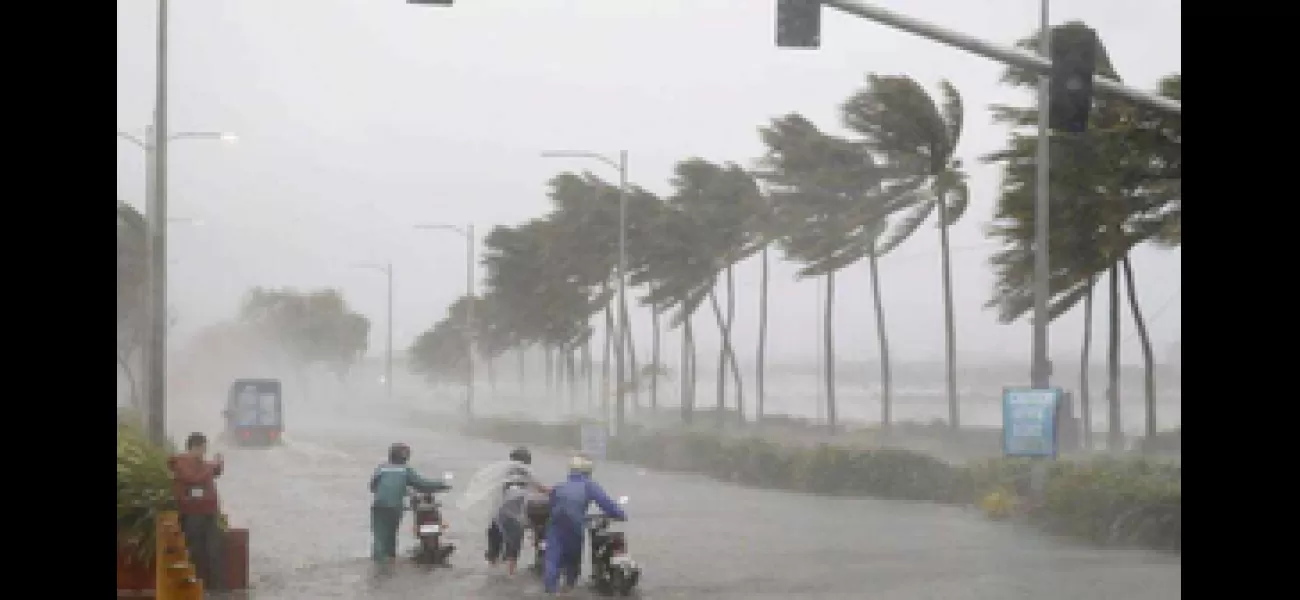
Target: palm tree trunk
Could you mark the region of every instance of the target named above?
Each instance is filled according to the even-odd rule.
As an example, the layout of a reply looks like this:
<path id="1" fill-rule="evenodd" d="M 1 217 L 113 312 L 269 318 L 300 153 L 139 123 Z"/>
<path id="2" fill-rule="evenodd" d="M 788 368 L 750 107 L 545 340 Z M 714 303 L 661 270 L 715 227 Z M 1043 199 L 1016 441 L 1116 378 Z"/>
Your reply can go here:
<path id="1" fill-rule="evenodd" d="M 695 349 L 693 337 L 692 320 L 688 315 L 683 324 L 682 365 L 681 383 L 682 387 L 681 402 L 682 419 L 684 424 L 689 425 L 693 422 L 695 375 Z"/>
<path id="2" fill-rule="evenodd" d="M 569 413 L 573 415 L 576 411 L 577 397 L 577 379 L 576 358 L 577 348 L 570 346 L 565 353 L 565 360 L 566 376 L 568 383 Z"/>
<path id="3" fill-rule="evenodd" d="M 769 266 L 768 249 L 764 247 L 761 254 L 761 264 L 760 287 L 758 346 L 756 362 L 756 422 L 761 426 L 763 422 L 765 406 L 765 356 L 767 325 L 767 311 Z"/>
<path id="4" fill-rule="evenodd" d="M 879 275 L 877 258 L 874 253 L 868 256 L 872 291 L 880 356 L 881 376 L 881 426 L 883 431 L 889 431 L 892 426 L 892 411 L 891 372 L 883 306 L 879 282 Z"/>
<path id="5" fill-rule="evenodd" d="M 1152 439 L 1156 436 L 1157 430 L 1156 395 L 1154 367 L 1154 359 L 1149 334 L 1143 317 L 1140 308 L 1135 285 L 1135 279 L 1130 259 L 1126 256 L 1121 262 L 1123 270 L 1131 314 L 1134 320 L 1140 342 L 1143 355 L 1144 371 L 1144 385 L 1146 416 L 1146 437 Z"/>
<path id="6" fill-rule="evenodd" d="M 827 423 L 830 434 L 834 434 L 837 429 L 837 416 L 835 392 L 833 328 L 832 330 L 833 314 L 834 271 L 826 273 L 826 294 L 824 312 L 824 331 L 823 335 L 825 362 L 825 382 L 827 398 Z"/>
<path id="7" fill-rule="evenodd" d="M 661 368 L 660 355 L 660 311 L 658 307 L 652 308 L 652 355 L 651 360 L 652 366 L 650 384 L 650 407 L 652 415 L 658 410 L 658 381 Z"/>
<path id="8" fill-rule="evenodd" d="M 746 421 L 742 378 L 730 336 L 734 326 L 735 304 L 734 267 L 730 265 L 727 268 L 727 311 L 726 324 L 727 334 L 726 347 L 736 391 L 735 402 L 738 422 L 742 424 Z"/>
<path id="9" fill-rule="evenodd" d="M 589 413 L 593 407 L 594 389 L 594 372 L 592 363 L 591 342 L 591 337 L 589 336 L 583 345 L 582 356 L 584 376 L 586 380 L 586 410 Z"/>
<path id="10" fill-rule="evenodd" d="M 624 413 L 628 407 L 628 396 L 631 395 L 631 404 L 634 410 L 639 401 L 639 391 L 636 353 L 633 335 L 630 325 L 630 318 L 625 294 L 620 303 L 620 315 L 621 323 L 620 327 L 627 358 L 625 380 L 627 387 L 620 396 L 620 408 Z M 623 423 L 621 418 L 617 424 L 621 428 Z"/>
<path id="11" fill-rule="evenodd" d="M 1120 309 L 1119 267 L 1117 263 L 1110 268 L 1109 306 L 1110 310 L 1109 319 L 1107 372 L 1108 382 L 1107 394 L 1109 423 L 1107 450 L 1111 452 L 1116 452 L 1122 449 L 1123 441 L 1122 419 L 1120 401 Z"/>
<path id="12" fill-rule="evenodd" d="M 516 349 L 518 364 L 518 381 L 517 385 L 521 393 L 524 391 L 526 384 L 526 350 L 525 346 L 521 344 Z"/>
<path id="13" fill-rule="evenodd" d="M 554 371 L 552 348 L 548 343 L 544 347 L 544 361 L 545 381 L 546 390 L 548 395 L 553 394 L 555 390 L 555 383 L 553 379 Z"/>
<path id="14" fill-rule="evenodd" d="M 944 303 L 945 333 L 945 360 L 950 429 L 955 432 L 960 429 L 960 408 L 957 390 L 957 379 L 955 340 L 955 323 L 950 266 L 950 250 L 946 198 L 940 197 L 937 203 L 940 228 L 942 290 Z"/>
<path id="15" fill-rule="evenodd" d="M 628 384 L 630 388 L 628 392 L 631 398 L 629 405 L 634 415 L 641 404 L 639 404 L 640 384 L 640 376 L 635 345 L 630 323 L 629 315 L 625 312 L 623 317 L 624 321 L 623 328 L 626 342 L 629 361 L 628 364 Z"/>
<path id="16" fill-rule="evenodd" d="M 602 390 L 600 403 L 602 419 L 608 418 L 611 393 L 611 362 L 613 347 L 613 339 L 612 332 L 614 328 L 614 322 L 612 305 L 607 303 L 605 307 L 604 350 L 602 365 L 601 380 Z"/>
<path id="17" fill-rule="evenodd" d="M 1080 384 L 1080 405 L 1084 443 L 1083 448 L 1087 450 L 1092 450 L 1092 417 L 1090 399 L 1090 355 L 1093 309 L 1093 294 L 1096 276 L 1090 274 L 1086 295 L 1084 301 L 1084 333 L 1082 349 Z"/>
<path id="18" fill-rule="evenodd" d="M 726 384 L 727 351 L 725 322 L 714 290 L 711 290 L 709 296 L 711 305 L 720 334 L 719 355 L 717 365 L 716 388 L 717 392 L 715 416 L 716 423 L 720 428 L 724 419 Z"/>

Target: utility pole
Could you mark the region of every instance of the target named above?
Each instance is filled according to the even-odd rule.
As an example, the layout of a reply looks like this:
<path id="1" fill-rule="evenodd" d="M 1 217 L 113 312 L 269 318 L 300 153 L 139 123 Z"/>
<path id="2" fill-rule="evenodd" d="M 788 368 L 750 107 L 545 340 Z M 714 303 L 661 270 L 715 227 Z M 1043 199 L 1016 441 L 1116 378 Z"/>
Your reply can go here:
<path id="1" fill-rule="evenodd" d="M 158 0 L 156 66 L 156 80 L 154 122 L 149 132 L 147 166 L 152 168 L 151 204 L 146 207 L 149 234 L 147 246 L 149 260 L 148 281 L 149 299 L 146 304 L 149 317 L 148 333 L 146 390 L 148 434 L 155 443 L 164 445 L 166 438 L 166 291 L 167 260 L 166 256 L 167 192 L 166 181 L 168 133 L 167 124 L 167 50 L 168 0 Z"/>
<path id="2" fill-rule="evenodd" d="M 1035 209 L 1032 358 L 1030 373 L 1031 386 L 1036 389 L 1046 389 L 1050 384 L 1050 373 L 1048 353 L 1048 338 L 1049 324 L 1048 305 L 1050 272 L 1049 267 L 1049 209 L 1050 146 L 1049 131 L 1049 96 L 1050 74 L 1040 73 L 1038 85 L 1038 116 Z M 1041 0 L 1039 50 L 1042 57 L 1050 57 L 1051 31 L 1049 23 L 1049 0 Z"/>
<path id="3" fill-rule="evenodd" d="M 474 275 L 475 237 L 473 223 L 467 225 L 466 232 L 466 258 L 466 284 L 468 303 L 466 315 L 467 356 L 466 379 L 466 417 L 473 418 L 473 411 L 475 381 L 476 337 L 476 319 L 475 306 L 478 300 L 475 296 Z"/>
<path id="4" fill-rule="evenodd" d="M 392 400 L 393 376 L 393 279 L 392 263 L 388 262 L 385 266 L 385 270 L 387 278 L 387 322 L 385 368 L 385 385 L 386 399 L 390 404 Z"/>

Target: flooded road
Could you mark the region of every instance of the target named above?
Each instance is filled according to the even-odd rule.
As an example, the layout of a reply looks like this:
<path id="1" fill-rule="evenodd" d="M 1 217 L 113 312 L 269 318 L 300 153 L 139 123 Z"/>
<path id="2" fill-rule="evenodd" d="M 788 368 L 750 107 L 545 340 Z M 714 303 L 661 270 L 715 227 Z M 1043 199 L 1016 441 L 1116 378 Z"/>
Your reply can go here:
<path id="1" fill-rule="evenodd" d="M 970 509 L 857 498 L 834 498 L 743 488 L 696 476 L 646 471 L 633 466 L 600 462 L 594 475 L 613 496 L 629 495 L 627 531 L 631 553 L 645 566 L 639 597 L 648 599 L 869 598 L 875 600 L 1174 599 L 1181 598 L 1181 558 L 1146 552 L 1095 548 L 1003 523 L 992 523 Z M 450 536 L 458 545 L 452 568 L 429 571 L 401 561 L 390 574 L 376 574 L 368 558 L 368 478 L 391 442 L 404 441 L 413 447 L 412 465 L 429 477 L 450 470 L 463 485 L 478 468 L 507 457 L 505 445 L 356 417 L 293 424 L 282 447 L 263 450 L 214 447 L 225 453 L 227 468 L 219 489 L 233 525 L 250 529 L 252 600 L 394 599 L 419 598 L 495 599 L 541 597 L 540 583 L 524 570 L 512 578 L 483 562 L 485 512 L 465 514 L 447 505 Z M 566 456 L 534 448 L 535 469 L 544 481 L 560 481 Z M 399 535 L 403 553 L 413 544 L 408 514 Z M 582 586 L 569 597 L 596 597 Z"/>

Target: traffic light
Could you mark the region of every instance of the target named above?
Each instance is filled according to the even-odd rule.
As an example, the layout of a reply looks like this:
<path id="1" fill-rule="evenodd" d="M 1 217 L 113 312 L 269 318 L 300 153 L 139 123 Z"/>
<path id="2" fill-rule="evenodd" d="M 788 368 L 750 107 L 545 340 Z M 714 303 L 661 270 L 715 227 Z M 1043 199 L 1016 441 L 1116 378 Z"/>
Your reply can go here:
<path id="1" fill-rule="evenodd" d="M 445 6 L 449 7 L 453 5 L 453 0 L 407 0 L 407 4 L 431 6 Z"/>
<path id="2" fill-rule="evenodd" d="M 820 43 L 820 32 L 821 0 L 777 0 L 776 43 L 779 48 L 818 48 Z"/>
<path id="3" fill-rule="evenodd" d="M 1097 36 L 1093 30 L 1080 24 L 1074 23 L 1053 29 L 1051 43 L 1051 66 L 1049 90 L 1049 126 L 1055 130 L 1073 133 L 1086 132 L 1092 104 L 1093 81 L 1098 45 Z"/>

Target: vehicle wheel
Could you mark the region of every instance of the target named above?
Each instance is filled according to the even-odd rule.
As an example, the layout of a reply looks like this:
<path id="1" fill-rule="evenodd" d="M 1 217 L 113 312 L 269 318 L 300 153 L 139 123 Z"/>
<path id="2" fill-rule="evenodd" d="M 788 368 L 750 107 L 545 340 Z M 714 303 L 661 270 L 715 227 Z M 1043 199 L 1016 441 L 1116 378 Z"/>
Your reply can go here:
<path id="1" fill-rule="evenodd" d="M 630 587 L 623 571 L 616 568 L 608 571 L 608 583 L 609 593 L 616 593 L 620 595 L 625 596 L 630 593 Z"/>
<path id="2" fill-rule="evenodd" d="M 440 554 L 440 549 L 439 538 L 436 536 L 421 537 L 420 561 L 424 562 L 433 563 L 439 562 Z"/>

